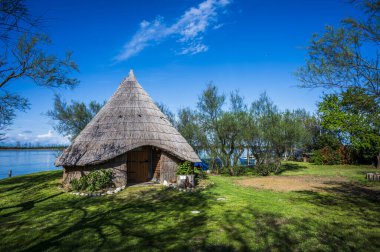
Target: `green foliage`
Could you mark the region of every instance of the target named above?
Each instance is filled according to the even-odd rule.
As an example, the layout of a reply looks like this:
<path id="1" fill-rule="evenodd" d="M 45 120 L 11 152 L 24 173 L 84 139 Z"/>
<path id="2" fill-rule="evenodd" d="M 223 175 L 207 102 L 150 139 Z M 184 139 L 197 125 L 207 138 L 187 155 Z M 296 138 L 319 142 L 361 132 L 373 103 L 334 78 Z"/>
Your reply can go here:
<path id="1" fill-rule="evenodd" d="M 206 136 L 204 131 L 201 126 L 199 116 L 195 111 L 193 111 L 189 108 L 183 108 L 178 111 L 178 118 L 177 129 L 181 134 L 195 150 L 206 149 L 208 145 Z"/>
<path id="2" fill-rule="evenodd" d="M 380 109 L 373 97 L 366 94 L 362 89 L 354 88 L 350 88 L 337 94 L 326 95 L 321 103 L 319 103 L 319 113 L 321 114 L 322 124 L 325 128 L 345 133 L 346 141 L 350 143 L 355 150 L 362 153 L 366 156 L 376 156 L 380 151 L 380 119 L 378 115 L 380 114 Z"/>
<path id="3" fill-rule="evenodd" d="M 319 110 L 322 120 L 322 126 L 329 130 L 336 131 L 345 136 L 347 141 L 355 148 L 357 152 L 367 155 L 377 156 L 377 165 L 380 169 L 380 121 L 379 117 L 380 107 L 380 97 L 379 66 L 380 56 L 379 52 L 380 38 L 380 6 L 378 1 L 372 0 L 363 0 L 361 1 L 352 1 L 363 10 L 362 20 L 349 18 L 342 21 L 340 27 L 327 26 L 324 33 L 314 35 L 308 50 L 309 56 L 304 67 L 300 68 L 297 74 L 302 86 L 310 88 L 321 87 L 330 90 L 335 89 L 337 93 L 325 95 L 319 106 Z"/>
<path id="4" fill-rule="evenodd" d="M 75 179 L 71 180 L 70 184 L 72 189 L 76 191 L 88 191 L 92 192 L 101 190 L 111 186 L 112 184 L 112 170 L 108 169 L 103 169 L 99 170 L 93 171 L 86 175 L 82 176 L 79 180 Z"/>
<path id="5" fill-rule="evenodd" d="M 342 146 L 342 143 L 336 134 L 328 132 L 320 135 L 316 138 L 316 142 L 314 146 L 314 149 L 321 149 L 327 146 L 328 147 L 335 150 Z"/>
<path id="6" fill-rule="evenodd" d="M 55 95 L 54 102 L 54 109 L 47 112 L 47 115 L 52 119 L 56 121 L 54 128 L 56 131 L 65 136 L 69 136 L 73 140 L 84 128 L 98 112 L 104 106 L 105 102 L 101 103 L 95 101 L 91 101 L 87 106 L 84 102 L 72 101 L 70 106 L 57 95 Z"/>
<path id="7" fill-rule="evenodd" d="M 29 12 L 28 7 L 24 0 L 2 0 L 0 3 L 0 54 L 1 55 L 0 64 L 0 140 L 2 140 L 3 131 L 12 123 L 15 117 L 16 111 L 26 111 L 29 107 L 28 100 L 22 96 L 11 92 L 12 82 L 17 79 L 29 79 L 38 85 L 51 88 L 64 87 L 74 88 L 79 82 L 76 78 L 69 76 L 79 71 L 77 65 L 72 59 L 72 52 L 67 52 L 65 57 L 61 58 L 49 53 L 47 48 L 51 45 L 51 40 L 45 34 L 41 33 L 41 25 L 43 19 L 32 16 Z"/>
<path id="8" fill-rule="evenodd" d="M 237 166 L 233 166 L 227 167 L 225 166 L 221 168 L 220 173 L 224 175 L 235 176 L 242 176 L 247 175 L 248 172 L 250 168 L 249 168 L 245 166 L 241 166 L 235 165 Z"/>
<path id="9" fill-rule="evenodd" d="M 187 161 L 186 161 L 182 163 L 178 166 L 177 175 L 190 175 L 194 174 L 194 168 L 191 162 Z"/>
<path id="10" fill-rule="evenodd" d="M 267 162 L 269 163 L 264 163 L 256 166 L 255 165 L 254 170 L 257 175 L 263 176 L 267 176 L 274 172 L 276 172 L 278 169 L 278 165 L 272 162 Z"/>
<path id="11" fill-rule="evenodd" d="M 62 178 L 62 171 L 55 171 L 31 174 L 0 180 L 0 223 L 1 251 L 16 251 L 21 249 L 29 251 L 90 251 L 94 250 L 141 251 L 159 250 L 168 251 L 206 251 L 210 250 L 233 251 L 307 251 L 312 250 L 335 251 L 377 251 L 380 245 L 378 221 L 380 217 L 378 193 L 380 188 L 380 183 L 365 183 L 364 173 L 377 171 L 368 166 L 322 166 L 303 163 L 293 163 L 295 169 L 289 169 L 282 173 L 286 176 L 315 176 L 342 177 L 353 182 L 338 184 L 334 187 L 319 188 L 320 191 L 277 192 L 273 190 L 258 190 L 251 187 L 240 186 L 236 183 L 239 178 L 223 176 L 211 176 L 206 182 L 211 185 L 204 190 L 185 193 L 161 187 L 142 186 L 138 187 L 130 187 L 113 196 L 83 198 L 62 192 L 57 186 Z M 191 214 L 195 210 L 199 210 L 200 214 Z M 226 200 L 218 201 L 219 196 Z"/>
<path id="12" fill-rule="evenodd" d="M 208 174 L 200 168 L 198 167 L 194 167 L 194 169 L 195 179 L 198 184 L 199 180 L 204 180 L 208 179 Z"/>
<path id="13" fill-rule="evenodd" d="M 348 148 L 342 145 L 337 148 L 338 149 L 333 149 L 332 147 L 326 146 L 318 150 L 314 150 L 311 158 L 311 162 L 312 162 L 319 165 L 326 165 L 347 164 L 352 164 L 353 162 L 352 155 L 352 151 Z"/>
<path id="14" fill-rule="evenodd" d="M 253 102 L 251 107 L 249 124 L 247 128 L 247 144 L 255 158 L 258 165 L 268 162 L 274 159 L 281 160 L 284 155 L 288 158 L 294 155 L 294 150 L 297 148 L 301 149 L 302 148 L 311 142 L 312 134 L 307 127 L 311 117 L 303 110 L 296 110 L 292 111 L 286 110 L 282 112 L 275 106 L 266 93 L 261 94 L 259 99 Z"/>

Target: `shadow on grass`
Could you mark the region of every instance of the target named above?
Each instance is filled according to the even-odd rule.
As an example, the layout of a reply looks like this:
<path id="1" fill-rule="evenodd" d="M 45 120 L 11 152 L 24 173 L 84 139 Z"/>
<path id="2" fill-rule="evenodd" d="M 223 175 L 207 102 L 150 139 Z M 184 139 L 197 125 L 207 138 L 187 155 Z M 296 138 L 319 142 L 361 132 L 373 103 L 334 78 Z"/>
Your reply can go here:
<path id="1" fill-rule="evenodd" d="M 361 184 L 349 182 L 342 182 L 338 183 L 334 182 L 335 186 L 324 188 L 320 188 L 322 192 L 302 191 L 296 192 L 306 197 L 301 198 L 311 204 L 341 212 L 347 212 L 347 216 L 359 217 L 363 220 L 368 221 L 370 226 L 376 225 L 380 228 L 380 191 L 365 187 Z"/>
<path id="2" fill-rule="evenodd" d="M 280 174 L 287 171 L 297 171 L 307 169 L 307 167 L 303 165 L 291 163 L 285 163 L 287 164 L 282 164 L 278 172 L 276 173 L 279 174 Z"/>
<path id="3" fill-rule="evenodd" d="M 223 230 L 231 243 L 237 244 L 239 251 L 318 251 L 356 251 L 360 250 L 367 251 L 371 251 L 376 250 L 380 244 L 378 239 L 380 234 L 364 234 L 357 231 L 354 225 L 347 223 L 333 223 L 326 221 L 322 221 L 317 218 L 287 218 L 279 214 L 260 211 L 251 207 L 238 213 L 234 211 L 225 212 Z"/>
<path id="4" fill-rule="evenodd" d="M 62 171 L 55 171 L 51 172 L 43 172 L 13 177 L 8 179 L 4 179 L 0 180 L 0 197 L 8 197 L 12 195 L 32 189 L 37 190 L 42 188 L 46 188 L 46 183 L 47 181 L 51 182 L 62 178 Z M 58 181 L 57 184 L 58 187 Z"/>
<path id="5" fill-rule="evenodd" d="M 168 188 L 131 188 L 117 195 L 93 198 L 80 197 L 60 192 L 55 183 L 49 183 L 62 175 L 48 173 L 2 181 L 0 184 L 2 200 L 8 200 L 7 204 L 0 207 L 0 224 L 3 228 L 0 232 L 0 236 L 4 239 L 0 244 L 0 250 L 42 251 L 47 249 L 64 251 L 83 250 L 110 250 L 114 251 L 169 250 L 184 251 L 197 249 L 214 251 L 219 250 L 224 251 L 230 249 L 227 245 L 215 246 L 206 243 L 208 233 L 206 225 L 207 219 L 206 214 L 209 208 L 209 200 L 215 201 L 215 196 L 209 193 L 201 192 L 184 193 Z M 41 184 L 45 189 L 45 194 L 39 192 Z M 27 196 L 19 198 L 20 191 Z M 190 213 L 192 210 L 201 211 L 197 214 Z"/>
<path id="6" fill-rule="evenodd" d="M 60 194 L 54 183 L 50 183 L 50 179 L 56 179 L 57 174 L 45 174 L 29 180 L 32 185 L 24 185 L 29 196 L 24 204 L 17 201 L 0 209 L 0 236 L 2 240 L 0 244 L 0 251 L 42 251 L 46 250 L 75 251 L 89 250 L 94 251 L 221 251 L 285 251 L 302 250 L 339 251 L 365 250 L 370 251 L 380 246 L 378 233 L 364 230 L 371 228 L 376 231 L 379 226 L 380 212 L 379 193 L 351 184 L 342 183 L 338 188 L 324 188 L 325 192 L 297 192 L 293 200 L 308 204 L 305 209 L 309 210 L 309 203 L 324 213 L 319 216 L 296 217 L 285 216 L 278 213 L 264 211 L 252 204 L 238 209 L 224 208 L 214 212 L 215 204 L 228 204 L 216 201 L 220 195 L 213 194 L 211 190 L 189 193 L 184 193 L 168 188 L 129 188 L 117 195 L 95 198 L 80 197 L 67 194 Z M 358 223 L 344 222 L 335 222 L 331 214 L 344 214 L 351 218 Z M 33 194 L 41 184 L 48 189 L 46 194 L 39 193 Z M 192 210 L 200 211 L 200 214 L 191 214 Z M 0 188 L 5 185 L 0 183 Z M 23 184 L 24 180 L 18 183 Z"/>
<path id="7" fill-rule="evenodd" d="M 39 237 L 39 242 L 25 249 L 29 251 L 40 251 L 50 247 L 62 250 L 79 250 L 83 249 L 106 250 L 189 250 L 199 247 L 205 248 L 205 240 L 208 234 L 205 227 L 206 219 L 205 213 L 208 207 L 208 196 L 201 193 L 180 193 L 171 189 L 154 189 L 142 190 L 142 191 L 126 198 L 111 197 L 99 198 L 88 198 L 72 204 L 72 210 L 79 217 L 73 222 L 55 226 L 49 228 L 50 237 Z M 61 206 L 52 205 L 44 207 L 44 211 L 53 211 Z M 189 209 L 198 210 L 200 214 L 192 214 Z M 89 206 L 99 208 L 95 211 L 88 211 Z"/>

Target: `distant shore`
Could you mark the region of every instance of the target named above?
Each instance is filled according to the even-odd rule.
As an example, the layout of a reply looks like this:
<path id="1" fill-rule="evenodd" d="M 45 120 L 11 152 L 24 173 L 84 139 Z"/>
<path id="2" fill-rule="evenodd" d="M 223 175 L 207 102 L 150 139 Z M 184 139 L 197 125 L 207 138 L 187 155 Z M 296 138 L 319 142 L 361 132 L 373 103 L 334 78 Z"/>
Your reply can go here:
<path id="1" fill-rule="evenodd" d="M 58 146 L 56 147 L 0 147 L 0 151 L 3 150 L 62 150 L 66 148 L 68 146 Z"/>

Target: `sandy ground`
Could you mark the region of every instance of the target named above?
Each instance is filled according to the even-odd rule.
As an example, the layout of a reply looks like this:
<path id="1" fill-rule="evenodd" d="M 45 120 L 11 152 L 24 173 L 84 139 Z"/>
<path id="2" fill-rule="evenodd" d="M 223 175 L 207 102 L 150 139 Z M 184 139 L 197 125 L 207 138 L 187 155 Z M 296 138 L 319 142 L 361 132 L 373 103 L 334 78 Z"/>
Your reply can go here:
<path id="1" fill-rule="evenodd" d="M 242 186 L 246 186 L 253 187 L 261 189 L 267 189 L 271 190 L 284 192 L 295 191 L 319 191 L 325 188 L 330 188 L 338 185 L 343 182 L 347 182 L 346 178 L 340 177 L 330 177 L 310 175 L 304 175 L 300 176 L 272 176 L 256 178 L 252 178 L 237 180 L 236 183 Z"/>

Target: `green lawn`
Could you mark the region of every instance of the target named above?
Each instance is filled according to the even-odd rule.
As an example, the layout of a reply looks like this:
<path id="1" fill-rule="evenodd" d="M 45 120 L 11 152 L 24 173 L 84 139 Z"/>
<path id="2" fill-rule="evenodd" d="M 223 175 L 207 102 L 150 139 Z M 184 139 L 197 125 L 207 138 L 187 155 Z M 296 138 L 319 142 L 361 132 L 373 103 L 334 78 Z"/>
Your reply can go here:
<path id="1" fill-rule="evenodd" d="M 277 251 L 303 250 L 312 251 L 378 251 L 380 247 L 380 182 L 367 182 L 363 179 L 365 172 L 376 171 L 367 166 L 318 166 L 301 163 L 287 163 L 281 176 L 305 175 L 342 176 L 349 180 L 334 188 L 329 188 L 319 192 L 306 191 L 283 193 L 238 186 L 234 182 L 235 178 L 219 176 L 209 176 L 214 185 L 201 192 L 187 193 L 159 187 L 136 187 L 128 188 L 117 195 L 94 198 L 86 198 L 62 192 L 58 187 L 62 172 L 46 172 L 0 180 L 0 251 L 10 251 L 21 250 L 36 251 L 109 250 L 116 251 L 147 250 L 169 250 L 252 251 L 272 250 Z M 192 210 L 199 210 L 200 214 L 191 214 Z M 223 196 L 226 200 L 216 200 Z"/>

